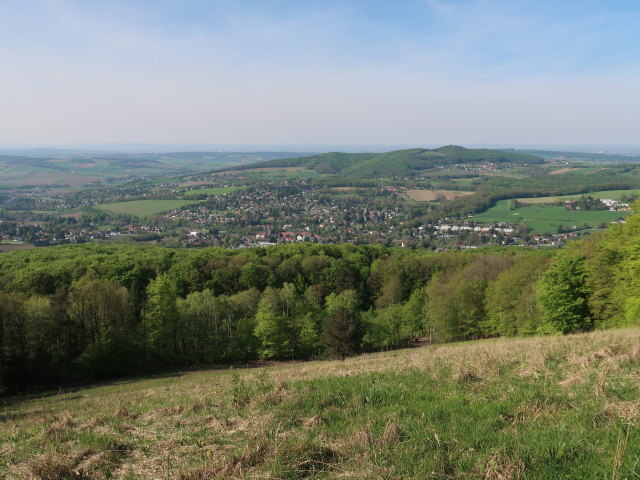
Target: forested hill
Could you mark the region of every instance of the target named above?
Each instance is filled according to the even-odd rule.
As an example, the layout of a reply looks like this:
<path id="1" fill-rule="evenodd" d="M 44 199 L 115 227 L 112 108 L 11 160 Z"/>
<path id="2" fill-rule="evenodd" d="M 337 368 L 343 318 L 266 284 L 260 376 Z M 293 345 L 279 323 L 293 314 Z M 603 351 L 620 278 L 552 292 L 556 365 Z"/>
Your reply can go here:
<path id="1" fill-rule="evenodd" d="M 273 160 L 233 168 L 236 170 L 259 168 L 290 167 L 302 167 L 323 174 L 337 174 L 362 177 L 389 176 L 400 176 L 409 175 L 424 170 L 457 164 L 508 163 L 521 164 L 539 164 L 545 162 L 541 157 L 509 151 L 486 149 L 469 149 L 458 146 L 447 146 L 434 149 L 422 149 L 418 148 L 381 153 L 345 153 L 333 152 L 310 157 Z"/>

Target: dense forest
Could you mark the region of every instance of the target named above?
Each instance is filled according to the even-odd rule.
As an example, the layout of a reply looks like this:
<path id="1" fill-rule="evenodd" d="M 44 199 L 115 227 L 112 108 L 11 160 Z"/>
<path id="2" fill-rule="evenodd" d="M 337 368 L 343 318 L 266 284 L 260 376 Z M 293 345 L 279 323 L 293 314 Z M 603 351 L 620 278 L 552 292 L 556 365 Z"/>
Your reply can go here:
<path id="1" fill-rule="evenodd" d="M 51 247 L 0 254 L 0 391 L 8 394 L 92 379 L 108 378 L 193 365 L 259 359 L 300 359 L 347 356 L 355 353 L 405 346 L 420 338 L 433 343 L 497 336 L 567 333 L 639 323 L 640 315 L 640 215 L 632 215 L 624 225 L 612 227 L 607 234 L 593 235 L 560 251 L 506 248 L 474 252 L 460 251 L 438 253 L 371 246 L 299 244 L 241 250 L 205 249 L 177 250 L 149 247 L 92 244 Z"/>

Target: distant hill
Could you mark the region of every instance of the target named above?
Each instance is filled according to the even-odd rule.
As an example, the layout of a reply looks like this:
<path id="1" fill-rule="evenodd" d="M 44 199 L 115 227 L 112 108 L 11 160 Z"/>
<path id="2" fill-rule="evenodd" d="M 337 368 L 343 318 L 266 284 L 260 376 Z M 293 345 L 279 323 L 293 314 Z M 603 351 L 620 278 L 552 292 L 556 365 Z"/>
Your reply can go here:
<path id="1" fill-rule="evenodd" d="M 631 155 L 611 153 L 597 153 L 575 152 L 548 150 L 517 150 L 518 153 L 522 153 L 537 156 L 547 160 L 551 160 L 561 158 L 568 161 L 577 162 L 612 163 L 635 163 L 640 162 L 640 156 L 636 155 Z M 516 152 L 516 150 L 504 150 L 511 152 Z"/>
<path id="2" fill-rule="evenodd" d="M 458 164 L 506 163 L 523 164 L 540 164 L 545 162 L 542 158 L 532 155 L 511 151 L 487 149 L 469 149 L 458 146 L 447 146 L 434 149 L 423 149 L 419 148 L 393 151 L 382 153 L 345 153 L 333 152 L 309 157 L 281 159 L 262 162 L 234 167 L 234 171 L 255 168 L 303 167 L 321 174 L 337 174 L 362 177 L 405 175 L 411 175 L 420 171 Z"/>

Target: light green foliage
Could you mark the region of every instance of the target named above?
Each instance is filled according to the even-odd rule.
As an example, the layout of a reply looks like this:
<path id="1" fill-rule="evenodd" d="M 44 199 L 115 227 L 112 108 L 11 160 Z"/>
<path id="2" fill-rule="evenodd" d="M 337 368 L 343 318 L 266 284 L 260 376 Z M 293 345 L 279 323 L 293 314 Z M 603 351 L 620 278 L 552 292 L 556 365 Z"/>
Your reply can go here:
<path id="1" fill-rule="evenodd" d="M 589 294 L 589 290 L 586 284 L 586 273 L 584 267 L 584 258 L 580 256 L 563 254 L 558 256 L 552 265 L 543 275 L 540 281 L 538 297 L 543 313 L 545 322 L 556 330 L 562 333 L 569 333 L 590 330 L 593 325 L 589 312 L 587 300 Z"/>
<path id="2" fill-rule="evenodd" d="M 310 358 L 318 352 L 320 344 L 319 326 L 320 320 L 317 314 L 310 312 L 295 316 L 292 320 L 291 329 L 293 333 L 294 355 L 297 358 Z"/>
<path id="3" fill-rule="evenodd" d="M 180 321 L 178 312 L 176 288 L 171 278 L 166 274 L 161 274 L 156 279 L 152 280 L 147 288 L 148 301 L 144 316 L 145 335 L 154 355 L 158 357 L 167 364 L 171 364 L 180 357 L 181 351 L 179 339 L 180 335 Z"/>
<path id="4" fill-rule="evenodd" d="M 486 324 L 485 291 L 490 283 L 494 281 L 510 264 L 509 258 L 497 255 L 488 255 L 474 259 L 469 264 L 459 269 L 436 274 L 431 280 L 426 291 L 427 299 L 425 306 L 426 329 L 430 340 L 439 342 L 478 338 L 491 333 L 482 329 Z"/>
<path id="5" fill-rule="evenodd" d="M 598 250 L 594 266 L 595 270 L 604 263 L 604 267 L 596 277 L 599 281 L 596 289 L 600 305 L 604 304 L 604 314 L 608 316 L 610 320 L 602 319 L 604 324 L 617 325 L 637 325 L 640 321 L 640 215 L 635 214 L 629 217 L 626 223 L 612 229 L 609 236 L 604 239 Z M 634 207 L 637 212 L 640 207 L 640 202 L 635 202 Z M 608 273 L 607 278 L 603 278 L 602 272 Z"/>
<path id="6" fill-rule="evenodd" d="M 538 307 L 536 296 L 537 292 L 536 285 L 548 262 L 545 258 L 529 256 L 519 256 L 511 267 L 500 274 L 487 288 L 486 299 L 487 320 L 482 327 L 486 334 L 495 335 L 529 335 L 539 332 L 542 327 L 541 320 L 541 313 Z"/>
<path id="7" fill-rule="evenodd" d="M 263 298 L 258 305 L 258 310 L 256 314 L 256 325 L 254 331 L 255 336 L 259 339 L 260 345 L 258 349 L 258 353 L 260 357 L 265 359 L 290 357 L 291 350 L 289 329 L 287 324 L 286 317 L 277 313 L 276 309 L 271 301 L 267 298 Z"/>
<path id="8" fill-rule="evenodd" d="M 234 310 L 229 300 L 225 295 L 215 296 L 209 289 L 204 291 L 191 293 L 184 299 L 177 299 L 177 305 L 182 329 L 185 354 L 189 357 L 191 363 L 208 363 L 225 360 L 229 354 L 228 349 L 234 330 Z"/>
<path id="9" fill-rule="evenodd" d="M 325 301 L 327 313 L 331 314 L 332 313 L 340 308 L 345 308 L 350 311 L 356 311 L 358 308 L 359 302 L 357 294 L 354 290 L 348 290 L 338 294 L 333 293 L 326 297 Z"/>

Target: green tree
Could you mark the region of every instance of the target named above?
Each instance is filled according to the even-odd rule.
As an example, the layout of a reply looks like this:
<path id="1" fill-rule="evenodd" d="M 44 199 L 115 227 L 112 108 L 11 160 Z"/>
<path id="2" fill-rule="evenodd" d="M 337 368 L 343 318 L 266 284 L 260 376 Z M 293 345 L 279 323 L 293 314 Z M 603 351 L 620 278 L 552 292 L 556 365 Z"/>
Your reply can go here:
<path id="1" fill-rule="evenodd" d="M 536 286 L 541 276 L 548 264 L 548 259 L 535 256 L 518 256 L 511 268 L 501 273 L 487 288 L 485 304 L 488 319 L 481 325 L 482 335 L 504 335 L 509 336 L 525 334 L 534 334 L 540 329 L 542 322 L 542 315 L 536 300 Z"/>
<path id="2" fill-rule="evenodd" d="M 179 359 L 181 338 L 179 328 L 179 315 L 177 305 L 177 294 L 175 285 L 168 274 L 160 274 L 148 284 L 147 291 L 148 302 L 144 314 L 144 320 L 145 334 L 149 351 L 152 357 L 159 359 L 162 363 L 172 365 Z"/>
<path id="3" fill-rule="evenodd" d="M 109 281 L 92 279 L 85 278 L 74 284 L 70 292 L 68 309 L 71 319 L 77 327 L 79 347 L 82 352 L 76 363 L 85 377 L 106 377 L 130 373 L 136 369 L 136 354 L 138 331 L 133 314 L 134 310 L 129 291 L 125 288 Z"/>
<path id="4" fill-rule="evenodd" d="M 592 326 L 592 320 L 589 314 L 589 310 L 587 301 L 589 292 L 586 282 L 586 275 L 584 267 L 584 256 L 560 254 L 554 262 L 541 278 L 538 291 L 538 300 L 543 313 L 544 321 L 555 330 L 565 334 L 574 332 L 590 330 Z"/>
<path id="5" fill-rule="evenodd" d="M 217 297 L 209 290 L 205 290 L 201 292 L 193 292 L 184 299 L 178 299 L 177 303 L 185 348 L 185 359 L 191 363 L 206 363 L 224 360 L 227 356 L 228 346 L 233 329 L 233 319 L 232 306 L 225 294 Z"/>
<path id="6" fill-rule="evenodd" d="M 254 334 L 259 340 L 260 344 L 258 350 L 260 358 L 268 359 L 273 358 L 284 358 L 291 355 L 290 337 L 286 317 L 277 314 L 273 305 L 268 298 L 263 298 L 258 305 L 258 310 L 256 316 L 256 325 L 254 330 Z"/>
<path id="7" fill-rule="evenodd" d="M 331 356 L 342 358 L 355 354 L 359 351 L 364 332 L 359 309 L 358 308 L 359 303 L 357 297 L 356 292 L 352 290 L 348 290 L 338 294 L 332 293 L 326 299 L 326 307 L 327 315 L 323 325 L 322 338 L 322 342 L 327 353 Z"/>

